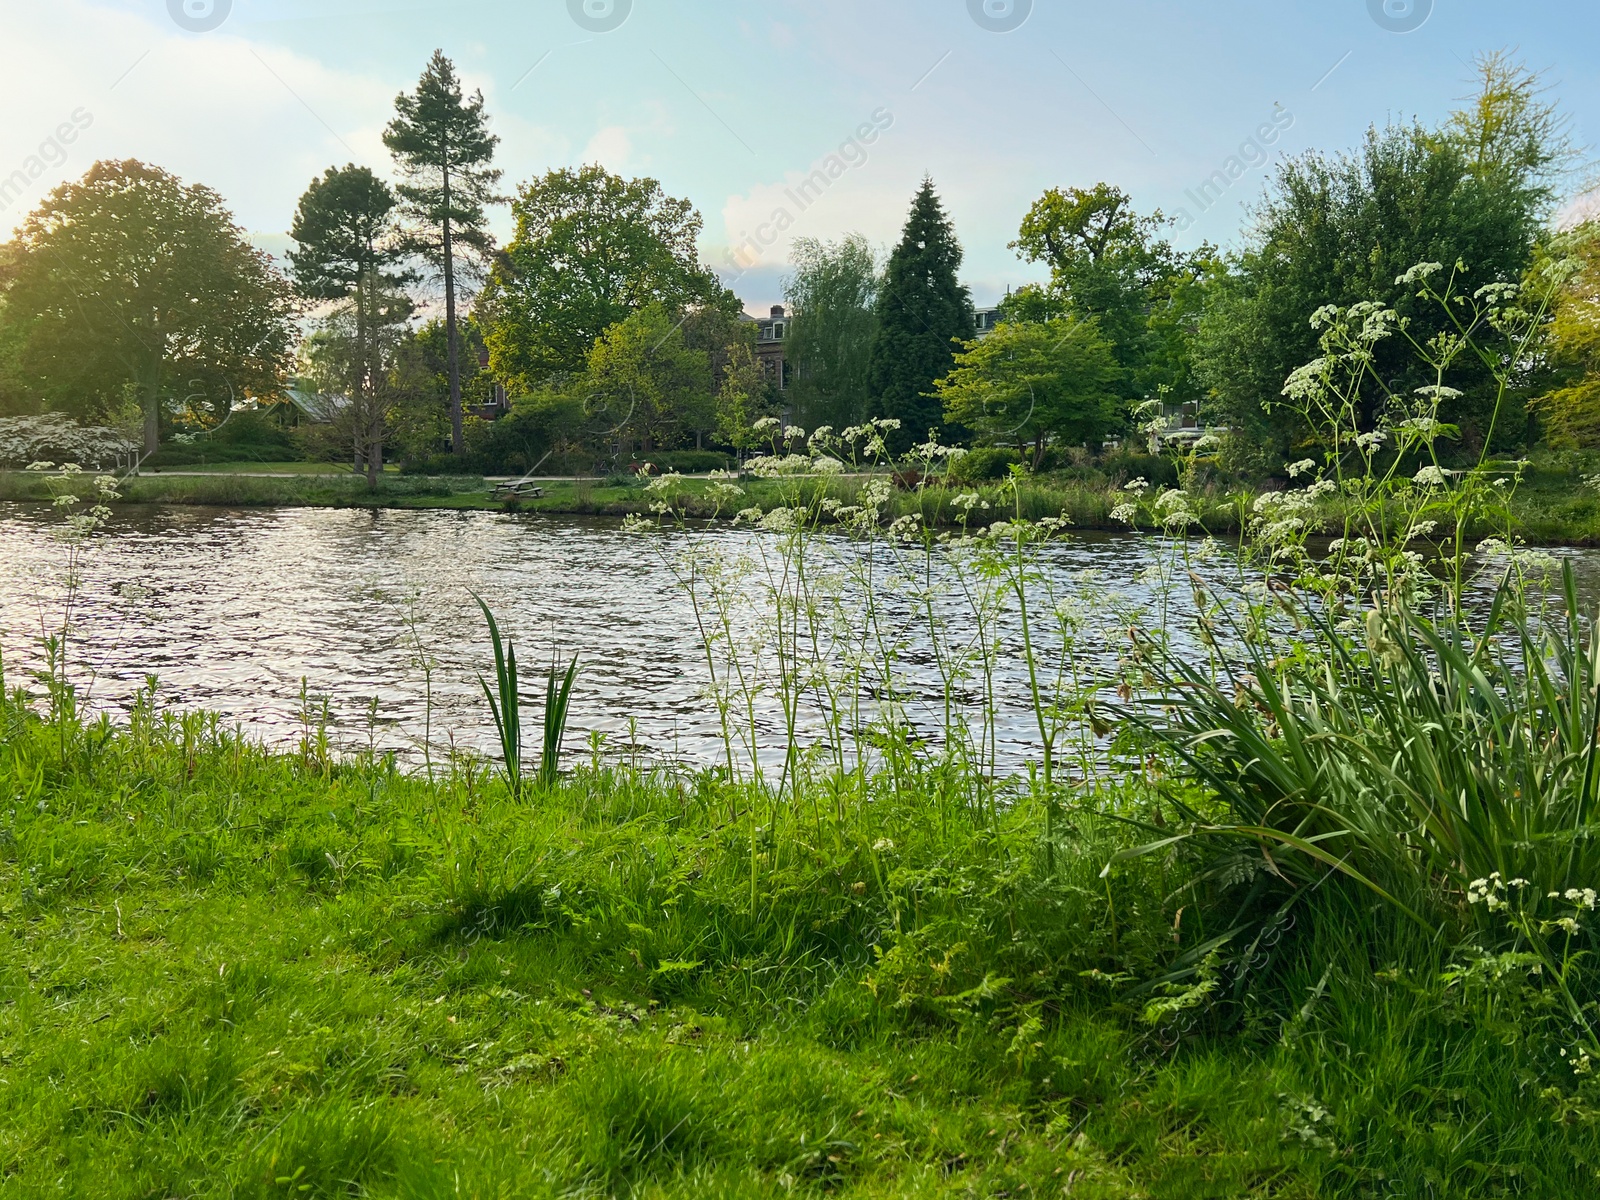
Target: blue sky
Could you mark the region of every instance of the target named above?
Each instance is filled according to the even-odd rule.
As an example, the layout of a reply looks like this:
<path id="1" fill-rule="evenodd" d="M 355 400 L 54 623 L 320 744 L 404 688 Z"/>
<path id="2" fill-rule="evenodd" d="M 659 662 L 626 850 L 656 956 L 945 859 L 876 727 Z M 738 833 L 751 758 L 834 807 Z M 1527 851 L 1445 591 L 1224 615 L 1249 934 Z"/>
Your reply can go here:
<path id="1" fill-rule="evenodd" d="M 1414 116 L 1435 122 L 1467 91 L 1475 54 L 1510 47 L 1547 77 L 1585 144 L 1600 121 L 1600 6 L 1532 0 L 1006 0 L 970 0 L 1001 25 L 1028 9 L 1020 28 L 995 33 L 971 14 L 968 0 L 815 0 L 782 4 L 703 0 L 592 0 L 586 29 L 563 0 L 169 0 L 176 5 L 230 7 L 220 27 L 200 33 L 181 28 L 164 0 L 0 0 L 0 43 L 6 70 L 0 177 L 24 166 L 80 108 L 93 119 L 74 143 L 52 151 L 27 195 L 0 213 L 8 228 L 57 181 L 79 175 L 97 157 L 140 157 L 217 188 L 263 244 L 281 246 L 298 196 L 315 172 L 348 160 L 388 169 L 380 138 L 397 92 L 412 85 L 431 51 L 441 46 L 489 102 L 508 188 L 554 166 L 597 160 L 618 173 L 653 175 L 705 215 L 704 252 L 753 310 L 780 300 L 790 238 L 860 232 L 884 247 L 894 241 L 919 178 L 930 173 L 945 199 L 967 254 L 963 275 L 980 303 L 1040 274 L 1006 248 L 1030 202 L 1049 186 L 1117 182 L 1144 208 L 1189 215 L 1178 244 L 1235 243 L 1278 155 L 1353 146 L 1370 123 Z M 1204 212 L 1189 196 L 1273 118 L 1286 128 Z M 797 185 L 844 147 L 825 192 L 797 204 Z M 877 124 L 872 144 L 848 145 L 864 124 Z"/>

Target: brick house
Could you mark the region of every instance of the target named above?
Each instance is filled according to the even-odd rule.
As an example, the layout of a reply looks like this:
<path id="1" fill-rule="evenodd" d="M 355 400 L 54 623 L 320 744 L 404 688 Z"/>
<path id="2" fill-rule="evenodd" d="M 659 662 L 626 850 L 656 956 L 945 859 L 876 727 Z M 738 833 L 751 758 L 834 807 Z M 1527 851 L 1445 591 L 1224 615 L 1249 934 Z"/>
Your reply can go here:
<path id="1" fill-rule="evenodd" d="M 744 318 L 757 325 L 757 334 L 754 351 L 757 362 L 761 365 L 768 378 L 775 382 L 779 390 L 785 390 L 792 369 L 785 356 L 785 342 L 791 321 L 783 305 L 773 305 L 768 316 L 760 318 Z"/>

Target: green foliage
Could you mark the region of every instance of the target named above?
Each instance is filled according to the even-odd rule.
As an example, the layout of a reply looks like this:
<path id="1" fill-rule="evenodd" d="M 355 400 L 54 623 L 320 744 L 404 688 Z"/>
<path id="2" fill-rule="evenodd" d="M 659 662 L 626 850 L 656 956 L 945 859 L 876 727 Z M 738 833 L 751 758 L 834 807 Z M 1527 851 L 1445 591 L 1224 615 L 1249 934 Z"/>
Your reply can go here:
<path id="1" fill-rule="evenodd" d="M 1123 423 L 1125 416 L 1117 389 L 1120 373 L 1110 347 L 1094 322 L 1067 318 L 1038 323 L 1001 322 L 987 337 L 969 342 L 955 358 L 952 372 L 934 383 L 948 426 L 966 428 L 981 441 L 1033 446 L 1032 465 L 1039 466 L 1048 443 L 1096 446 Z"/>
<path id="2" fill-rule="evenodd" d="M 342 170 L 334 166 L 312 183 L 300 200 L 290 235 L 298 246 L 289 253 L 297 289 L 303 297 L 321 300 L 346 300 L 366 286 L 397 286 L 405 280 L 392 268 L 404 257 L 404 248 L 396 242 L 393 214 L 398 200 L 390 186 L 368 168 L 351 165 Z"/>
<path id="3" fill-rule="evenodd" d="M 761 445 L 761 437 L 756 427 L 758 422 L 778 419 L 782 406 L 778 392 L 769 376 L 748 345 L 734 346 L 717 395 L 717 436 L 741 455 Z"/>
<path id="4" fill-rule="evenodd" d="M 604 443 L 615 440 L 625 454 L 631 454 L 636 441 L 646 455 L 656 445 L 669 447 L 715 428 L 716 419 L 709 354 L 686 345 L 680 317 L 660 303 L 651 303 L 607 330 L 592 348 L 582 386 L 589 436 Z"/>
<path id="5" fill-rule="evenodd" d="M 156 468 L 201 463 L 244 462 L 289 462 L 298 457 L 298 448 L 290 432 L 277 419 L 277 406 L 265 409 L 239 409 L 234 411 L 225 422 L 213 429 L 205 431 L 184 442 L 169 442 L 155 455 L 144 460 L 143 466 Z"/>
<path id="6" fill-rule="evenodd" d="M 504 775 L 513 800 L 520 800 L 525 782 L 522 764 L 523 733 L 520 706 L 520 680 L 514 646 L 508 638 L 503 638 L 496 619 L 485 601 L 474 593 L 474 597 L 483 613 L 489 629 L 493 650 L 496 686 L 493 690 L 481 675 L 479 682 L 490 708 L 500 745 Z M 548 790 L 559 780 L 562 743 L 566 728 L 572 690 L 577 676 L 578 660 L 576 655 L 562 673 L 553 661 L 547 680 L 540 761 L 535 777 L 538 787 Z"/>
<path id="7" fill-rule="evenodd" d="M 696 305 L 737 306 L 698 256 L 697 241 L 703 221 L 688 201 L 667 196 L 654 178 L 626 180 L 592 164 L 575 170 L 559 168 L 522 186 L 512 205 L 516 233 L 498 260 L 479 305 L 486 316 L 491 363 L 499 378 L 530 391 L 558 376 L 583 371 L 596 342 L 614 326 L 653 303 L 676 313 Z"/>
<path id="8" fill-rule="evenodd" d="M 556 664 L 552 662 L 547 682 L 543 720 L 543 735 L 540 762 L 536 778 L 540 786 L 547 789 L 555 785 L 559 777 L 562 742 L 565 735 L 571 696 L 578 669 L 578 658 L 574 656 L 564 673 L 559 672 Z"/>
<path id="9" fill-rule="evenodd" d="M 535 469 L 550 452 L 580 431 L 583 423 L 581 399 L 569 390 L 551 390 L 517 398 L 510 412 L 493 421 L 469 419 L 466 429 L 467 453 L 463 461 L 485 474 L 519 475 Z"/>
<path id="10" fill-rule="evenodd" d="M 934 391 L 934 382 L 948 374 L 960 343 L 974 338 L 974 317 L 969 293 L 956 279 L 963 254 L 930 179 L 925 179 L 915 198 L 900 242 L 890 254 L 876 302 L 877 328 L 870 358 L 869 377 L 876 417 L 900 421 L 895 447 L 902 449 L 941 425 L 944 417 Z"/>
<path id="11" fill-rule="evenodd" d="M 120 416 L 130 409 L 143 414 L 145 451 L 157 450 L 162 423 L 178 417 L 202 427 L 222 421 L 236 402 L 275 399 L 282 391 L 293 331 L 289 288 L 264 253 L 252 248 L 216 193 L 135 160 L 97 162 L 79 182 L 61 185 L 29 216 L 4 251 L 6 296 L 0 318 L 8 328 L 0 340 L 12 347 L 15 368 L 45 400 L 79 417 Z"/>
<path id="12" fill-rule="evenodd" d="M 414 277 L 396 269 L 409 252 L 392 219 L 397 202 L 394 191 L 367 168 L 351 165 L 342 171 L 335 167 L 314 181 L 300 200 L 291 234 L 298 247 L 290 253 L 298 292 L 306 299 L 341 302 L 305 347 L 312 380 L 325 394 L 344 395 L 355 458 L 366 462 L 369 485 L 375 486 L 384 461 L 384 448 L 401 396 L 408 390 L 397 376 L 398 349 L 405 340 L 400 329 L 412 316 L 412 303 L 399 289 Z"/>
<path id="13" fill-rule="evenodd" d="M 1052 188 L 1031 207 L 1012 246 L 1026 262 L 1045 262 L 1052 272 L 1048 288 L 1027 287 L 1007 299 L 1006 314 L 1009 319 L 1046 320 L 1053 314 L 1069 313 L 1083 323 L 1092 320 L 1109 344 L 1120 374 L 1121 394 L 1130 399 L 1165 394 L 1180 404 L 1200 398 L 1190 367 L 1192 338 L 1201 313 L 1205 280 L 1216 252 L 1209 245 L 1184 255 L 1155 235 L 1166 224 L 1160 213 L 1145 218 L 1135 214 L 1129 197 L 1118 188 L 1102 183 L 1089 190 Z"/>
<path id="14" fill-rule="evenodd" d="M 1580 268 L 1564 281 L 1554 299 L 1546 345 L 1553 377 L 1550 390 L 1535 400 L 1533 405 L 1550 447 L 1560 450 L 1600 448 L 1600 308 L 1600 225 L 1588 220 L 1542 247 L 1530 274 L 1546 271 L 1564 256 L 1575 260 Z"/>
<path id="15" fill-rule="evenodd" d="M 1358 633 L 1339 628 L 1337 613 L 1292 608 L 1310 634 L 1282 654 L 1283 639 L 1264 626 L 1240 639 L 1241 648 L 1220 673 L 1186 655 L 1144 645 L 1139 656 L 1159 686 L 1150 707 L 1131 716 L 1217 797 L 1222 813 L 1171 792 L 1181 832 L 1129 854 L 1184 844 L 1200 856 L 1197 880 L 1231 896 L 1241 907 L 1223 938 L 1258 941 L 1255 922 L 1343 876 L 1427 927 L 1462 917 L 1461 900 L 1484 905 L 1480 939 L 1494 949 L 1529 951 L 1563 993 L 1584 1044 L 1594 1046 L 1595 1015 L 1570 992 L 1575 937 L 1588 939 L 1589 911 L 1582 893 L 1600 874 L 1592 837 L 1600 792 L 1596 737 L 1600 724 L 1600 634 L 1582 629 L 1569 565 L 1565 598 L 1568 615 L 1544 620 L 1521 609 L 1522 589 L 1503 581 L 1481 622 L 1460 612 L 1429 619 L 1403 603 L 1368 611 Z M 1494 912 L 1509 908 L 1511 919 L 1501 925 Z"/>
<path id="16" fill-rule="evenodd" d="M 712 451 L 676 450 L 677 451 L 654 452 L 650 457 L 651 464 L 661 471 L 674 471 L 689 474 L 726 470 L 735 465 L 735 460 L 727 453 Z"/>
<path id="17" fill-rule="evenodd" d="M 789 256 L 795 272 L 785 284 L 785 297 L 790 307 L 790 322 L 783 352 L 793 371 L 788 391 L 796 422 L 808 429 L 826 425 L 838 429 L 860 424 L 868 417 L 871 403 L 869 371 L 877 329 L 876 300 L 880 285 L 875 254 L 864 236 L 851 234 L 834 243 L 805 238 L 797 239 Z"/>
<path id="18" fill-rule="evenodd" d="M 502 173 L 490 165 L 499 138 L 491 133 L 481 91 L 467 98 L 451 61 L 436 50 L 413 92 L 396 97 L 396 115 L 382 136 L 405 180 L 396 188 L 408 226 L 402 246 L 433 267 L 445 288 L 448 393 L 450 402 L 452 450 L 458 455 L 464 451 L 463 410 L 460 377 L 462 363 L 458 323 L 458 291 L 462 267 L 486 260 L 492 248 L 486 209 L 501 200 L 494 192 Z"/>
<path id="19" fill-rule="evenodd" d="M 522 742 L 523 734 L 520 707 L 520 684 L 514 646 L 509 640 L 502 638 L 498 624 L 487 604 L 481 597 L 473 594 L 487 622 L 493 649 L 496 686 L 492 691 L 484 677 L 479 676 L 480 686 L 490 707 L 500 746 L 503 770 L 512 798 L 520 799 L 524 779 L 522 767 Z"/>
<path id="20" fill-rule="evenodd" d="M 1501 59 L 1485 69 L 1480 97 L 1437 132 L 1412 124 L 1370 130 L 1360 151 L 1342 156 L 1309 154 L 1280 168 L 1248 244 L 1208 302 L 1197 349 L 1197 369 L 1210 392 L 1212 416 L 1286 452 L 1307 432 L 1281 415 L 1268 418 L 1262 407 L 1279 394 L 1290 372 L 1316 354 L 1317 336 L 1306 317 L 1326 304 L 1346 307 L 1367 300 L 1397 309 L 1417 344 L 1456 330 L 1448 314 L 1416 301 L 1398 278 L 1419 261 L 1466 265 L 1459 291 L 1469 295 L 1482 285 L 1522 280 L 1551 202 L 1548 169 L 1564 157 L 1558 124 L 1537 97 L 1537 78 Z M 1462 394 L 1441 416 L 1461 428 L 1469 447 L 1483 444 L 1493 412 L 1500 446 L 1518 445 L 1525 436 L 1523 384 L 1501 405 L 1490 371 L 1479 369 L 1455 381 Z M 1431 381 L 1402 344 L 1384 347 L 1373 375 L 1402 394 Z M 1382 395 L 1367 392 L 1362 427 L 1371 428 L 1382 406 Z"/>
<path id="21" fill-rule="evenodd" d="M 13 1191 L 88 1196 L 640 1194 L 657 1196 L 1047 1194 L 1206 1197 L 1585 1194 L 1600 1163 L 1593 1085 L 1565 1064 L 1527 970 L 1450 959 L 1426 937 L 1390 934 L 1359 906 L 1331 907 L 1295 955 L 1252 980 L 1264 1007 L 1253 1034 L 1222 1034 L 1203 1020 L 1148 1028 L 1116 979 L 1189 946 L 1197 916 L 1160 900 L 1184 878 L 1151 858 L 1097 874 L 1124 839 L 1116 822 L 1079 812 L 1056 876 L 1039 872 L 1037 811 L 1024 801 L 984 832 L 927 806 L 932 787 L 824 798 L 820 831 L 804 802 L 759 851 L 780 885 L 755 915 L 742 904 L 750 845 L 725 823 L 748 793 L 711 776 L 670 777 L 587 764 L 528 807 L 481 773 L 457 769 L 432 787 L 377 758 L 321 766 L 240 742 L 218 722 L 185 723 L 149 703 L 92 750 L 85 730 L 63 762 L 44 729 L 1 704 L 0 902 L 14 925 L 0 984 L 6 1103 L 0 1110 L 0 1155 Z"/>
<path id="22" fill-rule="evenodd" d="M 951 481 L 957 483 L 976 483 L 997 481 L 1010 476 L 1012 467 L 1021 465 L 1021 455 L 1015 450 L 1005 447 L 987 447 L 979 446 L 951 460 L 948 473 Z"/>

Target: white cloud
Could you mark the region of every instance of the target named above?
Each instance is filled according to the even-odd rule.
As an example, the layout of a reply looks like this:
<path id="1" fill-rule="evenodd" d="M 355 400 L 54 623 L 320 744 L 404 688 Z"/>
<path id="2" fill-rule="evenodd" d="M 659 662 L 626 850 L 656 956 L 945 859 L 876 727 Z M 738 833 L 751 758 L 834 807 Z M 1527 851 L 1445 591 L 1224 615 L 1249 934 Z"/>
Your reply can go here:
<path id="1" fill-rule="evenodd" d="M 139 158 L 222 192 L 245 227 L 271 232 L 285 226 L 300 192 L 313 176 L 329 166 L 355 160 L 386 171 L 390 158 L 380 142 L 396 90 L 389 83 L 327 66 L 281 49 L 255 46 L 224 28 L 204 35 L 186 34 L 165 20 L 66 0 L 47 6 L 11 6 L 7 13 L 8 119 L 0 129 L 0 166 L 8 174 L 70 113 L 80 108 L 92 115 L 92 126 L 20 204 L 0 215 L 0 224 L 14 224 L 56 184 L 80 176 L 95 159 Z"/>
<path id="2" fill-rule="evenodd" d="M 582 159 L 586 163 L 599 163 L 611 171 L 620 173 L 627 167 L 632 156 L 632 143 L 628 129 L 620 125 L 607 125 L 598 130 L 589 140 L 583 151 Z"/>

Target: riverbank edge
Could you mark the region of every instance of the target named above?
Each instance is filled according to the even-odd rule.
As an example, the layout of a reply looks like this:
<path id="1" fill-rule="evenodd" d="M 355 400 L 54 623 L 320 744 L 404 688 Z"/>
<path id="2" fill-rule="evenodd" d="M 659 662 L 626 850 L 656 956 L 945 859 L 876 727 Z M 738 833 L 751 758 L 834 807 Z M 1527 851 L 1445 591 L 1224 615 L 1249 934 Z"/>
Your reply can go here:
<path id="1" fill-rule="evenodd" d="M 483 477 L 388 476 L 374 489 L 355 475 L 266 476 L 239 474 L 140 475 L 121 481 L 119 505 L 163 505 L 260 508 L 283 507 L 477 511 L 616 518 L 650 515 L 654 498 L 640 485 L 616 486 L 597 479 L 552 480 L 545 484 L 545 495 L 535 498 L 497 498 Z M 1002 516 L 1067 517 L 1076 529 L 1088 532 L 1128 532 L 1129 526 L 1112 514 L 1128 497 L 1118 489 L 1047 478 L 1025 480 L 1014 492 L 1009 482 L 896 490 L 889 499 L 886 517 L 918 516 L 927 528 L 949 531 L 983 527 Z M 1552 548 L 1600 548 L 1600 495 L 1591 500 L 1580 488 L 1552 481 L 1515 499 L 1516 534 L 1529 545 Z M 705 519 L 752 507 L 767 512 L 791 502 L 795 480 L 745 480 L 742 494 L 732 503 L 703 494 L 710 481 L 691 477 L 681 485 L 676 508 L 687 517 Z M 1215 494 L 1197 497 L 1203 534 L 1236 536 L 1255 493 Z M 45 479 L 36 473 L 0 471 L 0 501 L 49 503 L 53 498 Z M 870 475 L 803 481 L 803 488 L 821 487 L 843 504 L 854 503 Z M 1320 514 L 1321 532 L 1331 537 L 1339 532 L 1337 513 Z M 950 503 L 957 495 L 977 492 L 980 505 L 969 510 Z M 1469 532 L 1475 540 L 1499 532 L 1486 528 Z"/>

